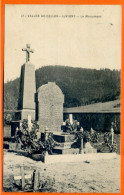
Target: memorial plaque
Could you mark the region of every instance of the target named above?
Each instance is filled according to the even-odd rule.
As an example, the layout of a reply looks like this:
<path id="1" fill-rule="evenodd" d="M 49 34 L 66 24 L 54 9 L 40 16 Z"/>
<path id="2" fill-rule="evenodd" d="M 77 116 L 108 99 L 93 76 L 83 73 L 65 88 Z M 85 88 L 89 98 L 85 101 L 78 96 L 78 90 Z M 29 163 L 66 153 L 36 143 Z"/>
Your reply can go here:
<path id="1" fill-rule="evenodd" d="M 60 88 L 53 82 L 48 82 L 48 84 L 46 84 L 40 87 L 37 91 L 38 99 L 37 98 L 38 111 L 38 115 L 39 125 L 40 131 L 44 131 L 46 127 L 51 131 L 53 132 L 56 131 L 61 131 L 61 126 L 63 123 L 63 110 L 64 96 Z"/>

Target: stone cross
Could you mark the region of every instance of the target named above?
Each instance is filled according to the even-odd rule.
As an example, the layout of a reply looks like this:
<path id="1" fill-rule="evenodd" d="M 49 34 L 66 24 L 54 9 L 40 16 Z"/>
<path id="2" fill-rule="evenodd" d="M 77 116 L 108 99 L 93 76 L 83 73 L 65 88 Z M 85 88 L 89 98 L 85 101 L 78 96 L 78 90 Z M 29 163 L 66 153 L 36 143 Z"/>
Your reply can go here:
<path id="1" fill-rule="evenodd" d="M 30 49 L 30 44 L 26 44 L 26 47 L 28 48 L 23 48 L 22 51 L 26 51 L 26 62 L 30 61 L 30 52 L 34 53 L 34 50 Z"/>

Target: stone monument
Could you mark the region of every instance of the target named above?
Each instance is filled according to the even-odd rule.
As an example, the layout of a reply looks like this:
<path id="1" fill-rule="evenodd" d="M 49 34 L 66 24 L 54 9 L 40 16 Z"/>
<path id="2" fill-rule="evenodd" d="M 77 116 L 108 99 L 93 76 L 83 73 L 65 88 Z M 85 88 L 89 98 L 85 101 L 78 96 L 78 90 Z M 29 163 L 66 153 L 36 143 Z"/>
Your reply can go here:
<path id="1" fill-rule="evenodd" d="M 41 132 L 44 132 L 46 128 L 46 127 L 52 132 L 57 132 L 55 131 L 61 132 L 61 126 L 63 123 L 63 110 L 64 96 L 60 88 L 53 82 L 48 82 L 48 84 L 43 85 L 37 90 L 36 97 L 36 109 L 38 112 L 37 118 L 39 122 L 39 127 Z"/>
<path id="2" fill-rule="evenodd" d="M 21 67 L 20 84 L 19 94 L 18 105 L 18 112 L 16 114 L 16 120 L 19 120 L 28 119 L 28 115 L 31 115 L 31 119 L 35 120 L 35 103 L 34 96 L 36 92 L 35 75 L 35 69 L 34 65 L 30 62 L 30 52 L 34 52 L 31 48 L 30 50 L 30 46 L 31 45 L 27 44 L 27 48 L 23 49 L 22 50 L 22 51 L 26 51 L 26 63 Z"/>
<path id="3" fill-rule="evenodd" d="M 53 153 L 58 154 L 77 154 L 79 153 L 79 149 L 77 148 L 71 148 L 71 145 L 74 143 L 75 137 L 74 135 L 66 134 L 62 131 L 61 127 L 63 124 L 63 110 L 64 96 L 61 90 L 55 83 L 56 82 L 48 82 L 48 84 L 43 85 L 38 89 L 35 97 L 36 105 L 36 114 L 37 114 L 36 118 L 39 122 L 39 128 L 42 133 L 45 132 L 46 134 L 46 130 L 47 128 L 47 133 L 50 132 L 54 133 L 53 134 L 53 138 L 56 142 L 58 146 L 54 147 L 54 148 L 52 151 Z"/>

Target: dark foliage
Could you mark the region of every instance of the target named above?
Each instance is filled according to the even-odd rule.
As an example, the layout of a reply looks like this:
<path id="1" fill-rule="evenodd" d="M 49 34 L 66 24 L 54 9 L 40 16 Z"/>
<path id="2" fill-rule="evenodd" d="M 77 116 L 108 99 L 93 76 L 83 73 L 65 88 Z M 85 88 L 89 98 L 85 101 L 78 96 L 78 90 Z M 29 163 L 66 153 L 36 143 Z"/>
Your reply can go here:
<path id="1" fill-rule="evenodd" d="M 69 119 L 66 119 L 65 122 L 65 127 L 64 131 L 67 132 L 71 133 L 71 132 L 75 131 L 80 130 L 80 128 L 79 124 L 77 120 L 73 120 L 73 124 L 71 124 Z"/>
<path id="2" fill-rule="evenodd" d="M 100 136 L 98 132 L 94 131 L 93 132 L 93 133 L 86 131 L 82 132 L 84 133 L 80 132 L 76 132 L 77 144 L 76 142 L 77 147 L 81 148 L 80 147 L 82 137 L 83 139 L 84 145 L 86 142 L 90 142 L 96 149 L 97 147 L 97 151 L 99 152 L 103 152 L 104 148 L 107 147 L 109 152 L 117 152 L 117 146 L 115 138 L 113 144 L 112 143 L 112 136 L 110 132 L 107 132 L 102 135 L 103 137 L 103 141 L 100 140 Z"/>
<path id="3" fill-rule="evenodd" d="M 37 90 L 41 85 L 48 83 L 46 82 L 56 82 L 56 83 L 61 89 L 62 90 L 65 97 L 65 102 L 64 106 L 67 107 L 71 107 L 85 105 L 102 101 L 102 102 L 109 101 L 117 99 L 120 94 L 120 71 L 116 70 L 102 69 L 102 70 L 75 68 L 63 66 L 46 66 L 36 70 L 36 86 Z M 17 109 L 17 105 L 19 93 L 19 78 L 18 78 L 13 81 L 12 81 L 5 83 L 4 88 L 4 109 Z"/>
<path id="4" fill-rule="evenodd" d="M 37 133 L 39 130 L 39 126 L 36 121 L 32 121 L 32 127 L 30 132 L 28 129 L 28 125 L 27 120 L 23 120 L 22 127 L 22 129 L 17 131 L 16 138 L 17 142 L 19 142 L 23 145 L 21 146 L 23 150 L 25 150 L 30 154 L 41 153 L 39 154 L 46 152 L 47 150 L 50 155 L 52 153 L 52 149 L 55 145 L 55 143 L 53 139 L 53 134 L 49 132 L 48 137 L 46 140 L 37 139 Z"/>
<path id="5" fill-rule="evenodd" d="M 104 132 L 104 141 L 101 146 L 100 148 L 100 152 L 102 152 L 102 150 L 104 150 L 105 145 L 108 147 L 110 152 L 117 152 L 117 145 L 115 139 L 112 145 L 112 134 L 110 132 L 106 132 L 105 134 Z M 102 148 L 102 146 L 103 146 L 103 147 Z"/>
<path id="6" fill-rule="evenodd" d="M 80 147 L 81 140 L 83 137 L 83 142 L 86 143 L 87 142 L 98 143 L 99 141 L 99 133 L 95 132 L 95 131 L 92 133 L 87 131 L 83 131 L 83 133 L 81 132 L 75 132 L 76 137 L 77 141 L 77 147 Z"/>
<path id="7" fill-rule="evenodd" d="M 4 109 L 11 110 L 17 109 L 18 100 L 19 92 L 19 78 L 18 78 L 13 81 L 8 82 L 4 84 Z"/>
<path id="8" fill-rule="evenodd" d="M 86 131 L 90 131 L 90 130 L 92 127 L 95 131 L 100 132 L 110 132 L 111 124 L 114 123 L 114 124 L 113 128 L 115 133 L 117 134 L 121 133 L 120 130 L 120 114 L 112 114 L 114 113 L 110 114 L 109 113 L 107 114 L 102 114 L 98 113 L 94 114 L 89 113 L 85 114 L 87 113 L 83 114 L 75 114 L 73 115 L 74 119 L 80 122 L 80 126 L 82 126 Z M 68 116 L 67 117 L 68 119 Z"/>
<path id="9" fill-rule="evenodd" d="M 13 119 L 15 115 L 15 113 L 13 112 L 8 113 L 10 112 L 4 112 L 3 121 L 4 125 L 9 124 L 10 124 Z"/>

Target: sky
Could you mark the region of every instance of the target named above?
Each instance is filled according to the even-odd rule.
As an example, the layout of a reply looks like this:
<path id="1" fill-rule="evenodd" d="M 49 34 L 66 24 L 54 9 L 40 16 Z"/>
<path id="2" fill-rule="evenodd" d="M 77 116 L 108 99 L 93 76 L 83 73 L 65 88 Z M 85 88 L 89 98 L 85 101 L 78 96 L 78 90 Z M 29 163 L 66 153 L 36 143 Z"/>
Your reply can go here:
<path id="1" fill-rule="evenodd" d="M 77 67 L 97 69 L 103 69 L 105 68 L 121 70 L 121 5 L 13 5 L 7 4 L 9 5 L 5 5 L 5 24 L 4 59 L 4 82 L 10 81 L 20 76 L 21 65 L 25 64 L 26 58 L 26 52 L 22 51 L 22 48 L 26 48 L 26 44 L 30 44 L 32 50 L 33 48 L 35 53 L 31 53 L 31 57 L 30 59 L 31 63 L 35 65 L 35 70 L 43 66 L 52 65 L 59 65 Z"/>

